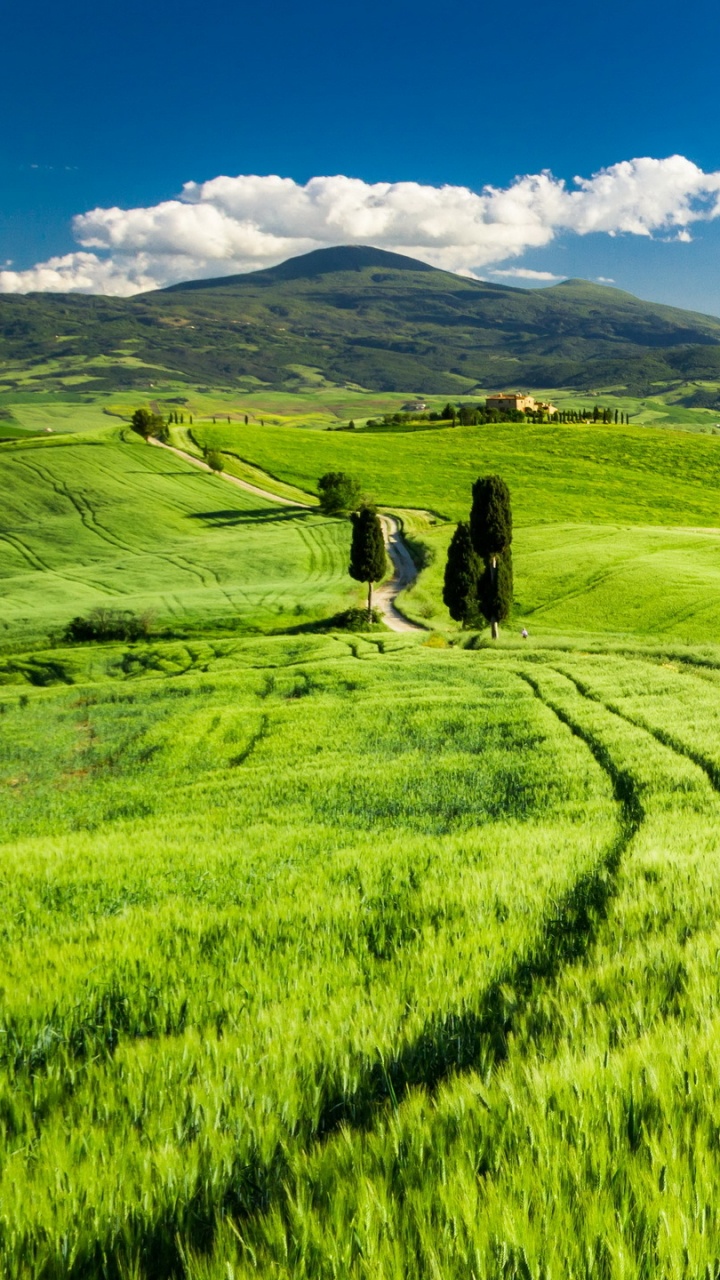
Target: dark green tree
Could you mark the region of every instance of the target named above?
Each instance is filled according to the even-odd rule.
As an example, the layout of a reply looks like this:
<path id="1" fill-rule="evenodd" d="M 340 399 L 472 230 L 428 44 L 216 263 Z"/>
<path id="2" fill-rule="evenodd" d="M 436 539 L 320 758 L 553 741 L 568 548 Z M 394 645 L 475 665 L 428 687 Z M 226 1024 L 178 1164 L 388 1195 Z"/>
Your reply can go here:
<path id="1" fill-rule="evenodd" d="M 448 550 L 443 587 L 443 600 L 449 611 L 452 618 L 465 626 L 472 625 L 478 621 L 478 587 L 483 567 L 482 561 L 473 548 L 469 523 L 462 520 L 457 526 Z"/>
<path id="2" fill-rule="evenodd" d="M 133 414 L 131 420 L 132 429 L 147 440 L 152 436 L 159 435 L 165 427 L 164 421 L 161 415 L 140 407 Z"/>
<path id="3" fill-rule="evenodd" d="M 355 580 L 368 583 L 368 618 L 372 618 L 372 594 L 373 584 L 383 578 L 386 571 L 387 561 L 382 526 L 375 510 L 369 506 L 364 506 L 351 514 L 352 526 L 352 536 L 349 573 Z"/>
<path id="4" fill-rule="evenodd" d="M 490 625 L 493 638 L 497 638 L 500 623 L 508 619 L 511 610 L 513 598 L 513 577 L 512 554 L 509 546 L 502 555 L 498 555 L 494 560 L 486 562 L 477 587 L 478 608 Z"/>
<path id="5" fill-rule="evenodd" d="M 512 541 L 512 520 L 510 496 L 507 485 L 500 476 L 492 475 L 478 478 L 472 489 L 472 505 L 470 517 L 470 530 L 473 548 L 485 560 L 503 553 Z"/>
<path id="6" fill-rule="evenodd" d="M 361 488 L 359 482 L 353 477 L 343 472 L 330 472 L 319 478 L 318 486 L 321 510 L 328 515 L 337 515 L 348 514 L 359 506 L 361 498 Z"/>
<path id="7" fill-rule="evenodd" d="M 450 420 L 455 421 L 457 415 L 457 411 L 455 406 L 449 402 L 448 402 L 441 413 L 441 420 Z"/>
<path id="8" fill-rule="evenodd" d="M 512 516 L 509 490 L 502 478 L 496 475 L 478 478 L 472 488 L 473 500 L 470 517 L 470 535 L 474 550 L 483 559 L 485 567 L 478 593 L 480 609 L 490 625 L 493 638 L 497 638 L 499 623 L 507 618 L 512 596 L 512 563 L 510 553 L 512 538 Z"/>

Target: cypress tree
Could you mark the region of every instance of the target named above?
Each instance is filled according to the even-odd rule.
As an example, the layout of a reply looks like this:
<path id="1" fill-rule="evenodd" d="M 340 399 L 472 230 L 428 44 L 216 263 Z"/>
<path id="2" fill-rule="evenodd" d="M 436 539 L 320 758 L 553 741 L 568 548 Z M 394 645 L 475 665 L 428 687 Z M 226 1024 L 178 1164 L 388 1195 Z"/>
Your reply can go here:
<path id="1" fill-rule="evenodd" d="M 372 617 L 372 585 L 383 578 L 386 570 L 387 561 L 382 527 L 374 508 L 365 505 L 358 511 L 352 513 L 351 520 L 353 524 L 349 572 L 354 579 L 368 584 L 368 618 Z"/>
<path id="2" fill-rule="evenodd" d="M 509 488 L 500 476 L 491 475 L 478 478 L 472 489 L 473 502 L 470 517 L 470 530 L 473 547 L 479 556 L 486 560 L 503 553 L 512 541 L 512 520 Z"/>
<path id="3" fill-rule="evenodd" d="M 470 534 L 473 548 L 486 564 L 479 590 L 480 609 L 490 624 L 492 637 L 497 639 L 499 622 L 507 618 L 512 598 L 512 563 L 510 552 L 512 537 L 512 520 L 510 496 L 507 486 L 500 476 L 493 475 L 479 478 L 473 486 L 473 500 L 470 518 Z"/>
<path id="4" fill-rule="evenodd" d="M 457 526 L 449 547 L 444 577 L 443 600 L 454 620 L 461 622 L 463 626 L 471 625 L 477 620 L 478 608 L 478 585 L 482 570 L 482 563 L 473 547 L 468 522 L 462 521 Z"/>
<path id="5" fill-rule="evenodd" d="M 491 625 L 493 638 L 497 638 L 498 624 L 508 619 L 511 610 L 513 597 L 513 570 L 511 550 L 509 546 L 503 554 L 496 557 L 495 566 L 486 561 L 484 570 L 478 583 L 477 594 L 480 611 Z"/>

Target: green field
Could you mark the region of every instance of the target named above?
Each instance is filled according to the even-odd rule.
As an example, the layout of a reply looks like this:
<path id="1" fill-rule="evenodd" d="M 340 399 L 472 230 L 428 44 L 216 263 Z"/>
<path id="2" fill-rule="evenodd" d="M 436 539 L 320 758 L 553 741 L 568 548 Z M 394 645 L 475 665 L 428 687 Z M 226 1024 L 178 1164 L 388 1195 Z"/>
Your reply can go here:
<path id="1" fill-rule="evenodd" d="M 377 501 L 393 509 L 429 508 L 435 515 L 435 525 L 408 517 L 408 528 L 427 544 L 434 561 L 401 603 L 409 615 L 426 624 L 447 628 L 451 623 L 441 601 L 443 564 L 454 521 L 468 514 L 471 484 L 479 473 L 499 472 L 511 487 L 516 525 L 515 541 L 517 621 L 540 635 L 571 633 L 661 637 L 687 641 L 716 641 L 720 633 L 720 441 L 709 436 L 631 427 L 510 425 L 398 434 L 308 433 L 288 428 L 237 424 L 194 427 L 196 439 L 258 464 L 274 476 L 308 490 L 325 470 L 347 470 L 357 475 Z"/>
<path id="2" fill-rule="evenodd" d="M 279 638 L 103 650 L 101 660 L 57 650 L 58 674 L 73 672 L 74 687 L 2 694 L 3 999 L 0 1260 L 8 1277 L 386 1277 L 702 1275 L 720 1256 L 717 1161 L 716 983 L 720 750 L 720 650 L 704 664 L 565 652 L 433 651 L 411 640 Z"/>
<path id="3" fill-rule="evenodd" d="M 34 641 L 99 606 L 151 614 L 157 628 L 217 625 L 264 630 L 282 629 L 324 617 L 355 602 L 357 593 L 346 574 L 348 524 L 299 509 L 283 508 L 201 472 L 163 450 L 152 448 L 115 427 L 109 430 L 0 446 L 0 469 L 3 609 L 0 638 L 6 645 Z"/>
<path id="4" fill-rule="evenodd" d="M 229 473 L 294 501 L 311 500 L 324 470 L 347 469 L 401 522 L 423 570 L 401 605 L 429 629 L 413 635 L 341 632 L 332 617 L 359 599 L 348 571 L 349 523 L 256 496 L 134 436 L 117 418 L 129 408 L 118 395 L 93 405 L 55 407 L 55 431 L 46 436 L 43 405 L 30 406 L 26 436 L 0 444 L 0 907 L 0 1274 L 13 1280 L 715 1280 L 720 1272 L 720 1088 L 717 1069 L 720 891 L 720 439 L 700 432 L 634 427 L 488 427 L 380 434 L 313 430 L 282 401 L 275 423 L 203 421 L 173 429 L 178 446 L 221 448 Z M 508 479 L 515 507 L 515 610 L 498 644 L 452 624 L 440 601 L 445 548 L 478 474 L 494 471 Z M 66 644 L 59 635 L 71 618 L 101 606 L 152 615 L 152 637 L 132 643 Z M 220 419 L 221 392 L 195 403 Z"/>

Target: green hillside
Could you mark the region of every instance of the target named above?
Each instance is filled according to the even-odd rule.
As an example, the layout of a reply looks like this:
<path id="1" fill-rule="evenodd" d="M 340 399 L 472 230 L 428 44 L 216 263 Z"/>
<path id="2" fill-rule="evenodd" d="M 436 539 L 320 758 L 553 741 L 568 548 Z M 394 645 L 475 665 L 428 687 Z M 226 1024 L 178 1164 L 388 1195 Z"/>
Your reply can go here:
<path id="1" fill-rule="evenodd" d="M 382 432 L 321 430 L 349 405 L 335 389 L 316 402 L 317 420 L 247 417 L 172 426 L 178 447 L 221 449 L 227 472 L 219 477 L 137 437 L 121 421 L 133 399 L 120 393 L 94 404 L 16 402 L 20 436 L 0 445 L 0 1274 L 10 1280 L 670 1280 L 715 1277 L 720 1263 L 717 961 L 720 927 L 720 440 L 714 435 L 649 427 L 505 425 Z M 400 604 L 428 629 L 411 635 L 337 630 L 331 617 L 359 597 L 347 571 L 350 523 L 238 489 L 227 473 L 299 503 L 329 469 L 352 472 L 376 501 L 399 515 L 422 573 Z M 452 625 L 440 602 L 444 550 L 477 475 L 494 470 L 510 483 L 515 513 L 515 609 L 498 642 Z M 153 615 L 150 637 L 69 644 L 58 633 L 99 607 Z M 219 418 L 230 397 L 194 389 L 192 404 Z"/>
<path id="2" fill-rule="evenodd" d="M 0 641 L 5 647 L 39 639 L 96 608 L 127 609 L 151 616 L 153 627 L 188 631 L 194 625 L 273 630 L 328 616 L 356 601 L 346 570 L 349 526 L 300 509 L 282 508 L 198 470 L 161 449 L 148 447 L 132 434 L 113 428 L 99 435 L 91 433 L 0 446 L 0 589 L 3 595 Z"/>
<path id="3" fill-rule="evenodd" d="M 0 848 L 3 919 L 0 1166 L 0 1265 L 5 1276 L 46 1280 L 227 1280 L 228 1276 L 292 1280 L 391 1280 L 411 1275 L 463 1280 L 480 1266 L 488 1280 L 553 1273 L 593 1280 L 597 1256 L 623 1260 L 604 1274 L 661 1277 L 709 1273 L 720 1250 L 716 1148 L 717 1001 L 720 649 L 676 661 L 561 651 L 431 651 L 411 640 L 279 638 L 154 646 L 154 668 L 118 650 L 65 654 L 79 682 L 71 689 L 1 691 Z"/>
<path id="4" fill-rule="evenodd" d="M 442 574 L 453 522 L 467 517 L 472 483 L 479 473 L 498 472 L 511 487 L 515 519 L 515 584 L 517 619 L 537 634 L 592 633 L 713 641 L 720 637 L 720 442 L 716 437 L 630 427 L 500 425 L 418 433 L 306 432 L 291 428 L 219 423 L 192 429 L 197 440 L 256 463 L 275 476 L 309 490 L 324 471 L 345 470 L 357 475 L 376 502 L 405 511 L 406 527 L 428 547 L 431 562 L 416 585 L 402 597 L 402 607 L 419 622 L 447 628 L 452 623 L 442 603 Z M 432 526 L 412 514 L 422 507 L 436 513 Z"/>
<path id="5" fill-rule="evenodd" d="M 317 378 L 386 391 L 461 394 L 477 386 L 624 387 L 634 395 L 693 379 L 720 380 L 720 319 L 641 301 L 621 291 L 582 281 L 568 281 L 546 289 L 524 290 L 458 277 L 400 255 L 362 247 L 341 247 L 312 253 L 268 270 L 211 281 L 197 281 L 129 299 L 60 295 L 0 296 L 0 389 L 96 390 L 152 386 L 159 378 L 210 386 L 300 389 Z"/>

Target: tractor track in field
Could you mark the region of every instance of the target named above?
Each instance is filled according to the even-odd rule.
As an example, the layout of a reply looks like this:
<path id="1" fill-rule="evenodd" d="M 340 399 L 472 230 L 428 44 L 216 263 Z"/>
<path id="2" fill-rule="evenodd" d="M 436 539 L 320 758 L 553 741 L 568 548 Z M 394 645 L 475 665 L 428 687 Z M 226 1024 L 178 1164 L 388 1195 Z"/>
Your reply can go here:
<path id="1" fill-rule="evenodd" d="M 20 463 L 33 472 L 58 495 L 70 503 L 77 513 L 84 528 L 102 541 L 126 554 L 138 559 L 147 554 L 120 539 L 100 523 L 90 502 L 73 493 L 66 483 L 58 479 L 37 463 L 23 459 Z M 204 573 L 184 557 L 159 550 L 152 553 L 153 558 L 163 560 L 174 568 L 194 576 L 202 586 L 209 586 Z M 112 594 L 124 594 L 113 591 Z"/>
<path id="2" fill-rule="evenodd" d="M 582 960 L 595 942 L 617 888 L 617 874 L 623 855 L 645 819 L 635 780 L 617 766 L 601 742 L 553 700 L 546 697 L 532 677 L 516 670 L 515 674 L 555 717 L 583 742 L 611 783 L 618 810 L 618 828 L 593 866 L 584 872 L 549 906 L 529 951 L 514 958 L 505 970 L 478 991 L 475 1007 L 429 1016 L 412 1041 L 379 1059 L 369 1054 L 358 1085 L 352 1092 L 325 1096 L 311 1130 L 301 1140 L 301 1148 L 310 1154 L 332 1138 L 344 1125 L 359 1132 L 377 1123 L 399 1106 L 410 1090 L 420 1088 L 432 1093 L 448 1079 L 475 1070 L 481 1061 L 493 1071 L 500 1070 L 512 1051 L 511 1034 L 532 1001 L 560 976 L 565 967 Z M 231 1206 L 234 1219 L 241 1221 L 263 1214 L 282 1197 L 281 1187 L 288 1171 L 284 1153 L 280 1152 L 252 1164 L 242 1198 Z M 232 765 L 243 764 L 269 730 L 263 721 Z"/>
<path id="3" fill-rule="evenodd" d="M 615 704 L 606 701 L 593 691 L 586 685 L 561 667 L 552 668 L 570 681 L 581 696 L 603 708 L 628 724 L 653 737 L 658 743 L 679 756 L 686 758 L 703 772 L 714 791 L 720 794 L 720 766 L 702 753 L 683 743 L 671 733 L 652 725 L 641 719 L 637 719 L 625 712 Z"/>
<path id="4" fill-rule="evenodd" d="M 93 589 L 115 598 L 124 594 L 121 590 L 79 574 L 71 574 L 66 568 L 62 570 L 54 567 L 43 561 L 18 536 L 4 532 L 0 537 L 0 541 L 4 541 L 26 559 L 32 569 L 47 573 L 58 580 Z"/>
<path id="5" fill-rule="evenodd" d="M 56 478 L 44 468 L 37 463 L 22 459 L 21 463 L 51 488 L 59 496 L 67 500 L 77 513 L 83 526 L 90 532 L 116 549 L 129 554 L 137 554 L 134 548 L 111 533 L 98 521 L 91 504 L 87 499 L 82 499 L 72 492 L 64 482 Z"/>

